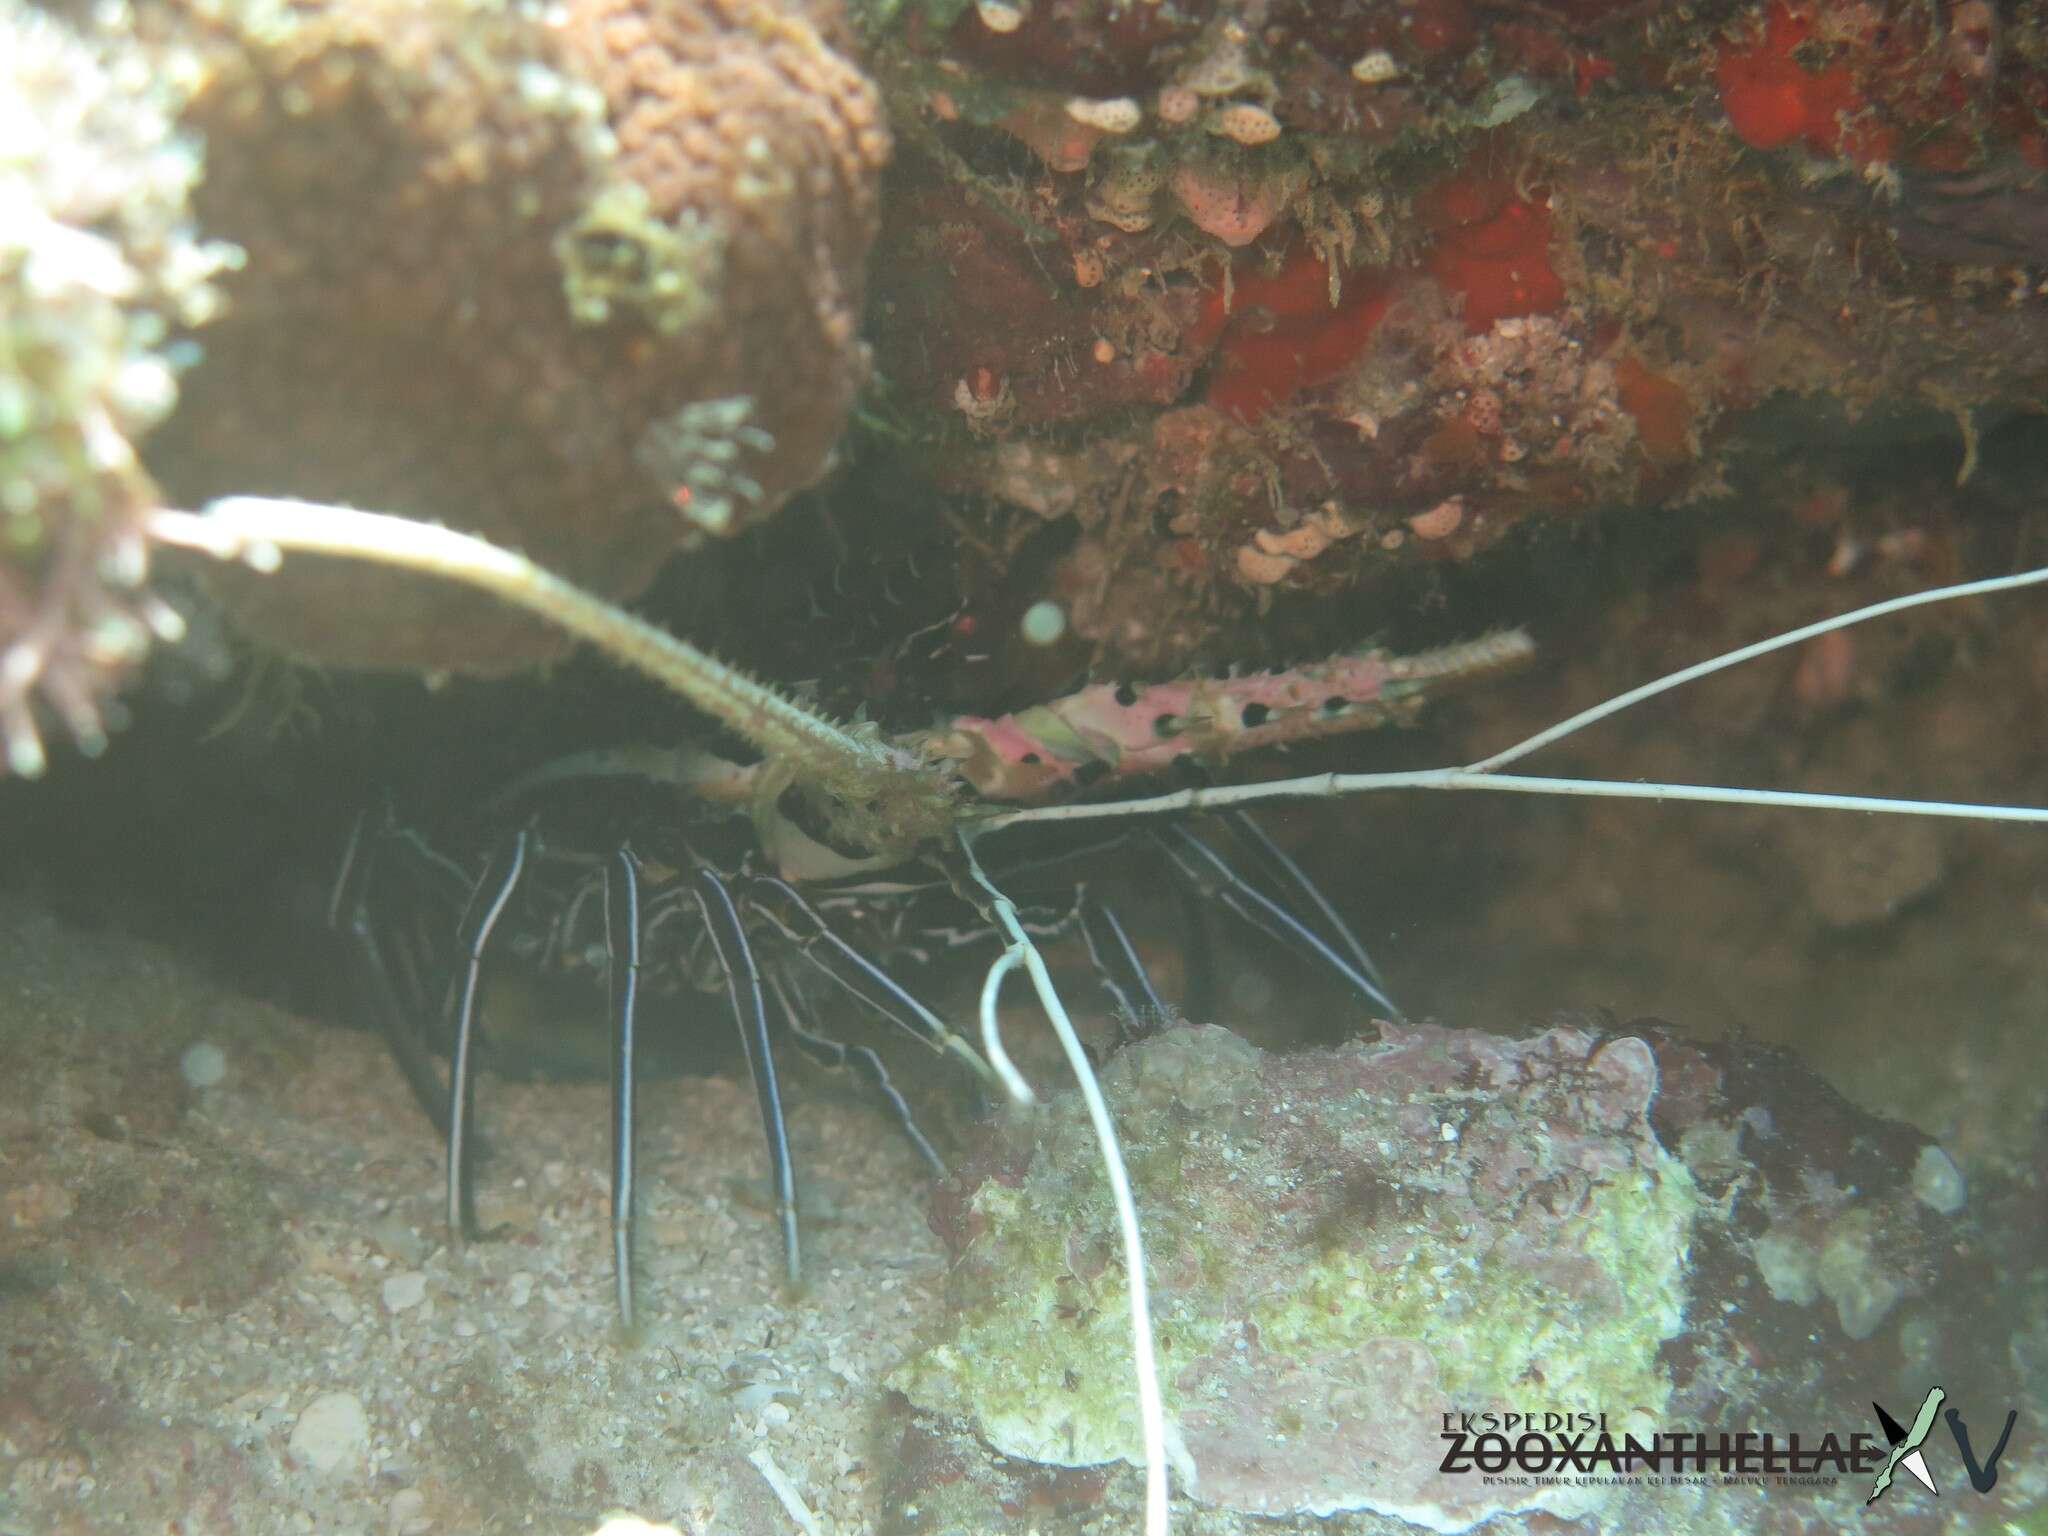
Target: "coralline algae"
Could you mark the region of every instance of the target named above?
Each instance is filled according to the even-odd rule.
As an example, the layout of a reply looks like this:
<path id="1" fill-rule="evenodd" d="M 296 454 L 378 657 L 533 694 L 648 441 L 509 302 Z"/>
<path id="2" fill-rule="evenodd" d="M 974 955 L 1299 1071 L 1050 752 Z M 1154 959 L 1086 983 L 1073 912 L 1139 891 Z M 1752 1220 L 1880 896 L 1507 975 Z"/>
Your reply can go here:
<path id="1" fill-rule="evenodd" d="M 1199 1500 L 1261 1515 L 1372 1510 L 1452 1533 L 1509 1510 L 1583 1513 L 1603 1498 L 1598 1489 L 1501 1487 L 1441 1471 L 1443 1414 L 1596 1402 L 1624 1420 L 1655 1418 L 1672 1391 L 1658 1352 L 1686 1318 L 1688 1246 L 1699 1199 L 1687 1168 L 1661 1148 L 1647 1123 L 1658 1071 L 1648 1043 L 1561 1027 L 1521 1042 L 1434 1026 L 1381 1026 L 1382 1039 L 1292 1056 L 1268 1056 L 1217 1026 L 1179 1028 L 1130 1047 L 1103 1072 L 1146 1227 L 1163 1382 L 1184 1481 Z M 1123 1286 L 1106 1185 L 1079 1106 L 1067 1101 L 1049 1111 L 1036 1144 L 968 1191 L 945 1226 L 959 1257 L 952 1279 L 953 1331 L 898 1369 L 891 1382 L 922 1408 L 972 1421 L 1000 1452 L 1070 1467 L 1140 1458 Z"/>

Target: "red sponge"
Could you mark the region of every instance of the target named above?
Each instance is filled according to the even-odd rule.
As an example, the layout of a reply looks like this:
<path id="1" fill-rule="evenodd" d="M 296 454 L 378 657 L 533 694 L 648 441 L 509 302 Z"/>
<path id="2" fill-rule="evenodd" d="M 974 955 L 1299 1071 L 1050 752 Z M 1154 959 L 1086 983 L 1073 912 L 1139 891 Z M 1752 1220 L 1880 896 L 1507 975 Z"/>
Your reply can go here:
<path id="1" fill-rule="evenodd" d="M 1812 36 L 1811 19 L 1791 12 L 1785 4 L 1773 2 L 1766 14 L 1763 37 L 1746 46 L 1723 45 L 1714 76 L 1724 110 L 1735 133 L 1751 146 L 1770 150 L 1799 140 L 1818 153 L 1835 153 L 1843 148 L 1842 120 L 1865 106 L 1846 65 L 1837 63 L 1816 71 L 1807 69 L 1791 55 Z"/>
<path id="2" fill-rule="evenodd" d="M 1441 233 L 1428 259 L 1428 270 L 1446 290 L 1463 296 L 1466 329 L 1474 335 L 1490 330 L 1498 319 L 1552 312 L 1564 303 L 1564 285 L 1549 261 L 1550 215 L 1545 204 L 1521 197 L 1507 178 L 1464 176 L 1442 183 L 1418 200 L 1417 210 L 1425 224 Z"/>

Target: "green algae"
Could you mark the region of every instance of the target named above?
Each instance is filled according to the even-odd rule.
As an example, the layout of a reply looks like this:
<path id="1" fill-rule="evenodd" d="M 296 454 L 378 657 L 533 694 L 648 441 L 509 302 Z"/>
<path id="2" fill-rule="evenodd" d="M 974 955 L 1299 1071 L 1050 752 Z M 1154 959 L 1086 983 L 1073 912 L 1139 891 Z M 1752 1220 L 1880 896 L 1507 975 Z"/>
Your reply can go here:
<path id="1" fill-rule="evenodd" d="M 1625 1113 L 1616 1113 L 1612 1081 L 1586 1071 L 1590 1038 L 1562 1030 L 1526 1043 L 1446 1032 L 1288 1059 L 1266 1057 L 1219 1029 L 1178 1030 L 1132 1047 L 1105 1072 L 1146 1230 L 1165 1398 L 1192 1463 L 1197 1496 L 1262 1512 L 1364 1508 L 1434 1512 L 1442 1495 L 1420 1488 L 1421 1468 L 1377 1464 L 1356 1448 L 1387 1440 L 1376 1412 L 1407 1412 L 1420 1400 L 1472 1411 L 1541 1391 L 1546 1402 L 1594 1403 L 1627 1414 L 1656 1414 L 1671 1391 L 1657 1351 L 1685 1317 L 1687 1247 L 1699 1196 L 1685 1167 L 1655 1144 L 1644 1118 L 1649 1078 Z M 985 1182 L 970 1199 L 948 1331 L 890 1378 L 920 1407 L 970 1421 L 1001 1452 L 1065 1466 L 1140 1460 L 1126 1308 L 1106 1189 L 1074 1104 L 1051 1109 L 1021 1183 Z M 1516 1063 L 1499 1096 L 1447 1080 L 1498 1058 Z M 1285 1442 L 1286 1458 L 1261 1457 L 1263 1446 Z"/>
<path id="2" fill-rule="evenodd" d="M 1437 1362 L 1443 1391 L 1461 1401 L 1507 1397 L 1539 1380 L 1547 1397 L 1559 1401 L 1619 1404 L 1655 1412 L 1667 1399 L 1670 1382 L 1656 1362 L 1656 1343 L 1678 1330 L 1683 1318 L 1685 1244 L 1696 1197 L 1689 1173 L 1666 1153 L 1654 1172 L 1632 1171 L 1590 1186 L 1584 1209 L 1560 1227 L 1557 1245 L 1590 1258 L 1622 1304 L 1610 1307 L 1562 1306 L 1555 1284 L 1539 1270 L 1503 1262 L 1501 1253 L 1430 1230 L 1419 1232 L 1399 1268 L 1385 1270 L 1367 1250 L 1332 1248 L 1302 1270 L 1298 1286 L 1254 1306 L 1253 1319 L 1266 1348 L 1305 1358 L 1355 1348 L 1371 1338 L 1395 1337 L 1419 1340 Z"/>

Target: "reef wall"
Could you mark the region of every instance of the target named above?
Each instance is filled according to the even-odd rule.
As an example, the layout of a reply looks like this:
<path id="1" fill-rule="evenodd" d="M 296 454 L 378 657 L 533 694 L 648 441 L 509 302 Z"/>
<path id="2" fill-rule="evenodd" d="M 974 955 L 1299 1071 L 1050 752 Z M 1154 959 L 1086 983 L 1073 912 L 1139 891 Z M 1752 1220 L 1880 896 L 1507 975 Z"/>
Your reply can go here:
<path id="1" fill-rule="evenodd" d="M 1262 591 L 1333 594 L 1401 565 L 1465 560 L 1532 518 L 1577 522 L 1601 507 L 1679 505 L 1725 491 L 1730 464 L 1783 431 L 1948 416 L 1973 460 L 1977 434 L 2037 398 L 2048 308 L 2036 286 L 2048 245 L 2048 38 L 2039 6 L 1929 8 L 1855 0 L 1685 7 L 1654 3 L 1114 4 L 1104 0 L 916 0 L 893 8 L 875 59 L 905 143 L 879 265 L 878 358 L 899 397 L 956 423 L 948 483 L 1084 528 L 1061 576 L 1079 629 L 1103 650 L 1154 671 L 1178 665 Z M 1760 408 L 1791 396 L 1810 402 L 1799 428 Z"/>

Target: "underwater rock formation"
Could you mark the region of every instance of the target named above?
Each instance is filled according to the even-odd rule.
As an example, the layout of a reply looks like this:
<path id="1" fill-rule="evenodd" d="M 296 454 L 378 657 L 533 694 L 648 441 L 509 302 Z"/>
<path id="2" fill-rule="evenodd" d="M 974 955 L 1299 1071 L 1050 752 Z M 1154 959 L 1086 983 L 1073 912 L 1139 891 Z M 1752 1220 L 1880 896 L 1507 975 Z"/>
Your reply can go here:
<path id="1" fill-rule="evenodd" d="M 186 201 L 200 169 L 198 144 L 173 126 L 189 89 L 188 59 L 149 56 L 110 24 L 81 30 L 47 12 L 8 0 L 0 4 L 0 725 L 7 771 L 33 774 L 44 758 L 36 702 L 46 704 L 84 750 L 103 743 L 103 702 L 146 650 L 150 626 L 169 630 L 172 616 L 136 592 L 147 567 L 138 521 L 156 493 L 135 452 L 140 437 L 166 417 L 178 397 L 171 331 L 205 323 L 218 300 L 212 279 L 234 254 L 195 235 Z"/>
<path id="2" fill-rule="evenodd" d="M 636 596 L 676 547 L 756 523 L 823 470 L 866 362 L 856 329 L 888 135 L 873 88 L 841 52 L 833 13 L 734 0 L 654 7 L 594 0 L 549 11 L 463 4 L 188 7 L 170 0 L 145 21 L 206 61 L 184 125 L 205 136 L 207 173 L 193 203 L 205 231 L 235 241 L 248 256 L 176 418 L 151 446 L 151 464 L 185 504 L 228 493 L 293 495 L 391 510 L 475 530 L 608 597 Z M 319 660 L 359 665 L 500 672 L 562 652 L 566 642 L 492 603 L 379 572 L 299 561 L 276 578 L 223 580 L 231 608 L 264 641 Z"/>
<path id="3" fill-rule="evenodd" d="M 1445 1414 L 1538 1409 L 1601 1412 L 1612 1435 L 1683 1431 L 1861 1432 L 1870 1396 L 1914 1398 L 1935 1378 L 1970 1382 L 1973 1402 L 2019 1401 L 1997 1305 L 1999 1261 L 1949 1157 L 1918 1133 L 1858 1111 L 1785 1057 L 1700 1044 L 1649 1021 L 1622 1032 L 1564 1025 L 1523 1041 L 1432 1025 L 1382 1026 L 1379 1041 L 1273 1056 L 1214 1026 L 1176 1028 L 1128 1047 L 1103 1070 L 1147 1234 L 1161 1372 L 1187 1492 L 1199 1501 L 1265 1516 L 1369 1509 L 1438 1531 L 1555 1529 L 1545 1517 L 1586 1519 L 1593 1530 L 1808 1531 L 1838 1528 L 1868 1491 L 1854 1476 L 1829 1486 L 1774 1486 L 1762 1504 L 1715 1489 L 1486 1478 L 1443 1471 Z M 997 1144 L 940 1196 L 933 1223 L 956 1255 L 946 1328 L 891 1378 L 920 1410 L 913 1432 L 963 1420 L 1002 1455 L 1061 1467 L 1136 1460 L 1138 1443 L 1123 1288 L 1108 1197 L 1083 1112 L 1070 1095 L 1050 1108 L 1032 1143 Z M 1999 1484 L 2000 1508 L 2024 1509 L 2043 1479 L 2015 1471 Z M 1923 1528 L 1896 1504 L 1869 1517 L 1893 1531 Z M 1962 1295 L 1986 1297 L 1985 1313 L 1944 1304 Z"/>
<path id="4" fill-rule="evenodd" d="M 1696 1306 L 1686 1338 L 1671 1352 L 1680 1407 L 1694 1417 L 1731 1418 L 1731 1405 L 1755 1404 L 1782 1422 L 1839 1422 L 1859 1388 L 1916 1396 L 1935 1378 L 1969 1381 L 1973 1398 L 2018 1401 L 2009 1319 L 1999 1310 L 2038 1265 L 2038 1234 L 2013 1231 L 1996 1218 L 1978 1224 L 1983 1207 L 1946 1151 L 1919 1132 L 1859 1110 L 1786 1054 L 1715 1046 L 1646 1022 L 1642 1033 L 1656 1051 L 1661 1083 L 1650 1117 L 1659 1138 L 1685 1161 L 1712 1216 L 1697 1227 L 1690 1267 Z"/>
<path id="5" fill-rule="evenodd" d="M 1247 428 L 1257 474 L 1222 464 L 1168 501 L 1130 498 L 1123 478 L 1084 488 L 1072 512 L 1127 599 L 1078 630 L 1125 665 L 1186 665 L 1186 609 L 1247 610 L 1277 590 L 1329 595 L 1409 565 L 1470 558 L 1524 521 L 1711 496 L 1766 424 L 1774 395 L 1817 397 L 1843 432 L 1861 416 L 1952 417 L 1965 442 L 2039 392 L 2048 312 L 2033 276 L 2048 252 L 2048 36 L 2033 5 L 2003 19 L 1978 5 L 1945 22 L 1905 3 L 1815 0 L 1697 13 L 1661 6 L 1478 7 L 1452 0 L 1376 8 L 1297 4 L 1132 9 L 1101 0 L 992 7 L 905 0 L 882 35 L 875 59 L 908 149 L 898 173 L 903 217 L 884 233 L 882 369 L 931 424 L 1005 443 L 1056 425 L 1069 453 L 1113 451 L 1149 469 L 1161 411 L 1206 411 L 1216 434 Z M 1326 510 L 1359 535 L 1284 562 L 1259 546 Z M 953 484 L 1009 499 L 1014 481 L 980 444 L 954 464 Z M 971 410 L 984 394 L 1013 404 L 993 420 Z"/>
<path id="6" fill-rule="evenodd" d="M 1685 1319 L 1684 1257 L 1697 1204 L 1690 1177 L 1648 1131 L 1656 1068 L 1647 1045 L 1561 1029 L 1524 1043 L 1424 1026 L 1322 1053 L 1267 1057 L 1220 1027 L 1173 1030 L 1129 1048 L 1105 1072 L 1148 1231 L 1168 1406 L 1195 1472 L 1191 1490 L 1200 1500 L 1265 1515 L 1370 1509 L 1449 1532 L 1512 1509 L 1582 1509 L 1581 1490 L 1504 1490 L 1437 1472 L 1443 1413 L 1507 1408 L 1536 1380 L 1555 1401 L 1601 1401 L 1653 1419 L 1671 1391 L 1657 1353 Z M 1055 1110 L 1036 1156 L 974 1188 L 942 1230 L 961 1255 L 950 1283 L 958 1331 L 898 1371 L 893 1383 L 923 1407 L 973 1418 L 998 1450 L 1037 1461 L 1084 1465 L 1137 1455 L 1125 1310 L 1096 1152 L 1074 1105 Z"/>

